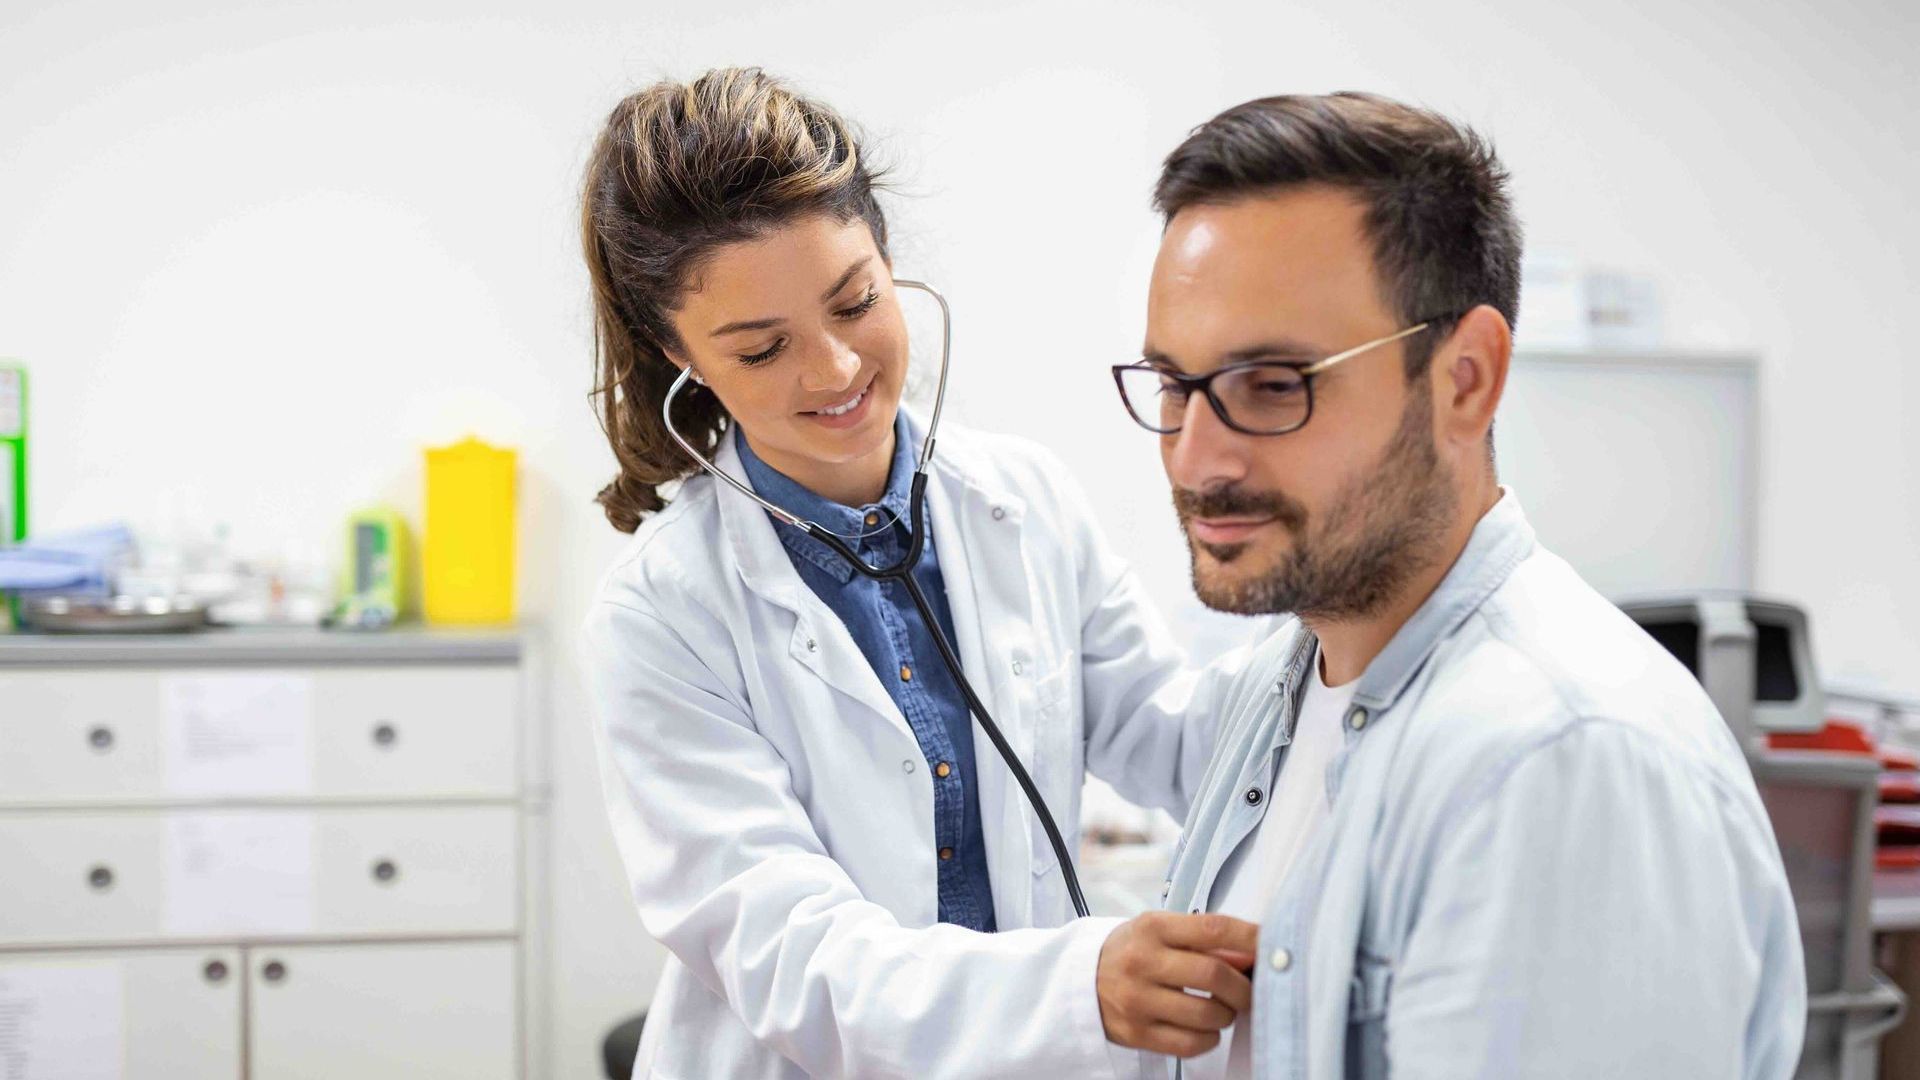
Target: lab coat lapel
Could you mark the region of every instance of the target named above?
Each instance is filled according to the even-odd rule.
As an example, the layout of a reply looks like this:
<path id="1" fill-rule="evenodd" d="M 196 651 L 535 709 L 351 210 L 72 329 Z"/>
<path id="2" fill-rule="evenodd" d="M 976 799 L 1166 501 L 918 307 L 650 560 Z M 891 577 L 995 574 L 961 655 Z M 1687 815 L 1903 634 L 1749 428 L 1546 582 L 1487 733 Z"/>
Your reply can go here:
<path id="1" fill-rule="evenodd" d="M 911 740 L 912 730 L 884 689 L 842 620 L 801 580 L 775 530 L 790 527 L 773 521 L 759 504 L 729 486 L 711 480 L 717 487 L 722 526 L 744 585 L 759 598 L 786 612 L 794 621 L 783 647 L 793 662 L 878 715 Z M 714 465 L 731 475 L 745 480 L 738 452 L 730 433 L 721 438 Z"/>
<path id="2" fill-rule="evenodd" d="M 1032 717 L 1022 709 L 991 644 L 998 629 L 1032 621 L 1020 535 L 1025 505 L 1010 495 L 981 491 L 944 458 L 937 458 L 928 486 L 928 514 L 955 628 L 963 668 L 1011 746 L 1032 773 L 1034 734 Z M 977 721 L 972 724 L 979 795 L 997 923 L 1002 930 L 1032 925 L 1035 818 L 1007 767 Z"/>

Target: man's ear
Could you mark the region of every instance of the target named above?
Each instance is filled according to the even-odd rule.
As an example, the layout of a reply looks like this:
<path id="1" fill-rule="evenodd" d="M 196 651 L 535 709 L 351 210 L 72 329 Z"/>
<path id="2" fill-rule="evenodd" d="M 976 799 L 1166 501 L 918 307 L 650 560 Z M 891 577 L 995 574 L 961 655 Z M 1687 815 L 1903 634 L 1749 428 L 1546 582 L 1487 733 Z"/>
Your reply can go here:
<path id="1" fill-rule="evenodd" d="M 1449 337 L 1436 348 L 1433 360 L 1436 435 L 1447 445 L 1474 456 L 1483 456 L 1485 443 L 1504 389 L 1511 361 L 1512 337 L 1510 325 L 1498 310 L 1484 303 L 1461 316 Z"/>

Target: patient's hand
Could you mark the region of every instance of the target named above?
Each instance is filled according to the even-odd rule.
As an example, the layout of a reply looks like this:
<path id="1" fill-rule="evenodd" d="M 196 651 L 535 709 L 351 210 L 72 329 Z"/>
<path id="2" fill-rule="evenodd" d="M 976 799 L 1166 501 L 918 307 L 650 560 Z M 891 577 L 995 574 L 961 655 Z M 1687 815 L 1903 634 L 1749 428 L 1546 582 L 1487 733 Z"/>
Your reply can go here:
<path id="1" fill-rule="evenodd" d="M 1252 986 L 1244 970 L 1251 966 L 1257 952 L 1258 926 L 1220 914 L 1180 914 L 1149 911 L 1117 927 L 1104 942 L 1098 963 L 1096 989 L 1106 1036 L 1116 1044 L 1182 1057 L 1203 1053 L 1219 1044 L 1219 1033 L 1251 1005 Z M 1211 999 L 1186 992 L 1188 988 L 1210 994 Z"/>

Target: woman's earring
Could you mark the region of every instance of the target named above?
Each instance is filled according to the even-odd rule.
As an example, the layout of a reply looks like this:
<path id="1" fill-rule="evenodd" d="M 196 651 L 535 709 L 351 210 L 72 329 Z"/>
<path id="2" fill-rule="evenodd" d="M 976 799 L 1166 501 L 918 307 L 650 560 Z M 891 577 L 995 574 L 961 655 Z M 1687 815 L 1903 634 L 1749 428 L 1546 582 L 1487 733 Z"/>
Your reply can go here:
<path id="1" fill-rule="evenodd" d="M 707 383 L 703 376 L 695 369 L 691 376 L 693 382 L 700 386 L 705 387 Z"/>

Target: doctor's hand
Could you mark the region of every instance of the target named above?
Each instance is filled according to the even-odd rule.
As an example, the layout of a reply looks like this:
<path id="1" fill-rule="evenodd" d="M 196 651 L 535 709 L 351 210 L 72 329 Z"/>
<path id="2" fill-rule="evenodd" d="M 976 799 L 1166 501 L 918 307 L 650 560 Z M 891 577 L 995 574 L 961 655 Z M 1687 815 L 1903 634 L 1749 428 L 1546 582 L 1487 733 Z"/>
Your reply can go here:
<path id="1" fill-rule="evenodd" d="M 1097 965 L 1096 990 L 1107 1038 L 1116 1044 L 1180 1057 L 1198 1055 L 1218 1045 L 1222 1031 L 1251 1005 L 1252 985 L 1246 973 L 1257 955 L 1258 926 L 1225 915 L 1148 912 L 1118 926 L 1104 942 Z M 1188 993 L 1189 988 L 1207 993 L 1211 998 Z"/>

